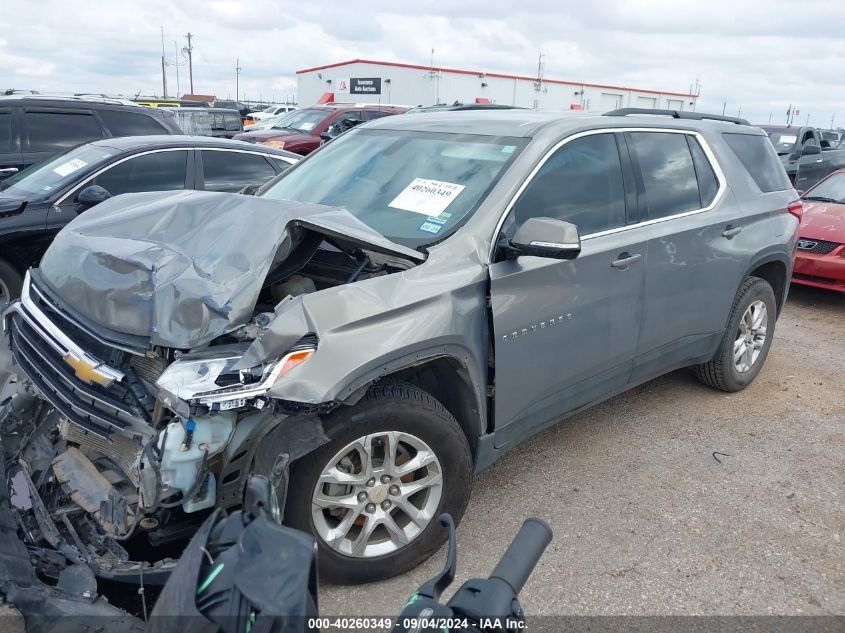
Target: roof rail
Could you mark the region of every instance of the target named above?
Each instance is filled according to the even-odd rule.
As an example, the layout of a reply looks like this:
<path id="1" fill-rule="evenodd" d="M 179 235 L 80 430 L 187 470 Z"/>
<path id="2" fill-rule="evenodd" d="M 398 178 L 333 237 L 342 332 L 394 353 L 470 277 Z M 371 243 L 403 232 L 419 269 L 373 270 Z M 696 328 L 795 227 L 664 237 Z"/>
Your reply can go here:
<path id="1" fill-rule="evenodd" d="M 637 108 L 622 108 L 606 112 L 603 116 L 653 115 L 656 116 L 670 116 L 675 119 L 696 120 L 712 120 L 733 123 L 739 125 L 751 125 L 749 121 L 741 118 L 728 116 L 695 112 L 661 109 Z"/>

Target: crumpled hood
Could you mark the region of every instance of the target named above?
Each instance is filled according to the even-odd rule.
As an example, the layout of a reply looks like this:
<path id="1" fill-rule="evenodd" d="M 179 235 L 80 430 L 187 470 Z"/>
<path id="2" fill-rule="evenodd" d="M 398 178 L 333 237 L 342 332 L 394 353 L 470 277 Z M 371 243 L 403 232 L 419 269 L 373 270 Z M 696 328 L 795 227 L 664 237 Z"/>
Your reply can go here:
<path id="1" fill-rule="evenodd" d="M 110 199 L 76 217 L 56 237 L 41 261 L 40 277 L 56 295 L 84 317 L 118 332 L 149 338 L 154 345 L 184 349 L 202 345 L 248 321 L 278 249 L 283 253 L 292 246 L 289 231 L 292 225 L 354 242 L 368 249 L 423 261 L 421 253 L 389 241 L 341 208 L 224 193 L 188 191 L 127 194 Z"/>

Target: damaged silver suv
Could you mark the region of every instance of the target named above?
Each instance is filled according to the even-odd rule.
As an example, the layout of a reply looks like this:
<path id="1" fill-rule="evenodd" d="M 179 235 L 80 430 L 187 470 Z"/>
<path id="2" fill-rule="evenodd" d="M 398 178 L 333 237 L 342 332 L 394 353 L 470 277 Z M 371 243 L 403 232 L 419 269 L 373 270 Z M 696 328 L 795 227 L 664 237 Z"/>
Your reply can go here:
<path id="1" fill-rule="evenodd" d="M 71 564 L 85 564 L 102 577 L 136 576 L 142 560 L 147 578 L 172 566 L 164 554 L 189 535 L 212 507 L 238 507 L 250 472 L 271 478 L 281 520 L 317 536 L 322 577 L 335 582 L 366 582 L 405 572 L 433 553 L 446 536 L 434 519 L 445 510 L 460 519 L 469 498 L 472 476 L 522 440 L 566 416 L 671 370 L 692 365 L 703 383 L 725 391 L 739 391 L 754 379 L 764 363 L 790 278 L 801 205 L 764 133 L 740 121 L 697 114 L 616 112 L 606 116 L 567 116 L 523 110 L 398 116 L 381 119 L 345 134 L 265 186 L 258 197 L 206 192 L 145 193 L 117 196 L 78 216 L 59 234 L 2 319 L 14 358 L 25 379 L 0 413 L 6 459 L 21 534 L 42 575 L 55 576 Z"/>

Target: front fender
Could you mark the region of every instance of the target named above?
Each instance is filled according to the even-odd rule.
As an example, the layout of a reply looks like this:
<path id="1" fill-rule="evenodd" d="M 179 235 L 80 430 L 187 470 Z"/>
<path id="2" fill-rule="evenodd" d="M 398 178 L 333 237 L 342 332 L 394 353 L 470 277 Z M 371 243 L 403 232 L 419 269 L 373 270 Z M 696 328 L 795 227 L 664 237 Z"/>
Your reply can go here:
<path id="1" fill-rule="evenodd" d="M 269 392 L 269 396 L 283 400 L 312 404 L 344 401 L 359 389 L 382 376 L 436 357 L 451 356 L 466 367 L 479 393 L 485 383 L 487 360 L 486 325 L 486 280 L 483 267 L 452 270 L 442 275 L 424 273 L 424 265 L 413 270 L 328 289 L 282 302 L 276 312 L 276 316 L 251 346 L 240 363 L 245 366 L 278 357 L 305 334 L 315 334 L 318 338 L 317 351 L 309 360 L 282 377 Z"/>

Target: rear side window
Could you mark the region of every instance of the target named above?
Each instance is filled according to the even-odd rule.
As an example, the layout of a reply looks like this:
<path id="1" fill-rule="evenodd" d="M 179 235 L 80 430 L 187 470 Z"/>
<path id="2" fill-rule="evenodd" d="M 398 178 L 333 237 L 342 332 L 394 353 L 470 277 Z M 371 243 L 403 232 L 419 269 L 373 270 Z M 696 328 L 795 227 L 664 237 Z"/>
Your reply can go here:
<path id="1" fill-rule="evenodd" d="M 251 184 L 260 185 L 276 175 L 275 171 L 265 158 L 260 155 L 238 152 L 202 150 L 202 159 L 205 190 L 212 191 L 237 192 L 246 186 Z"/>
<path id="2" fill-rule="evenodd" d="M 128 136 L 145 135 L 166 134 L 167 130 L 157 121 L 152 117 L 140 111 L 136 112 L 109 110 L 102 110 L 98 112 L 113 136 Z"/>
<path id="3" fill-rule="evenodd" d="M 713 201 L 718 191 L 718 181 L 711 164 L 697 139 L 691 136 L 686 136 L 691 152 L 699 186 L 701 205 L 702 208 L 709 206 Z"/>
<path id="4" fill-rule="evenodd" d="M 0 153 L 12 152 L 11 123 L 11 116 L 9 112 L 0 112 Z"/>
<path id="5" fill-rule="evenodd" d="M 731 133 L 724 133 L 723 137 L 730 148 L 740 161 L 761 191 L 766 192 L 779 191 L 788 189 L 792 186 L 782 164 L 769 141 L 765 136 Z"/>
<path id="6" fill-rule="evenodd" d="M 103 135 L 99 124 L 93 115 L 85 113 L 53 112 L 27 112 L 25 116 L 29 134 L 29 151 L 36 152 L 48 151 L 53 152 L 63 151 L 90 141 L 100 139 Z"/>
<path id="7" fill-rule="evenodd" d="M 635 132 L 630 134 L 642 174 L 650 219 L 662 218 L 702 208 L 698 183 L 692 156 L 685 134 L 658 132 Z"/>

